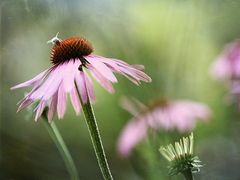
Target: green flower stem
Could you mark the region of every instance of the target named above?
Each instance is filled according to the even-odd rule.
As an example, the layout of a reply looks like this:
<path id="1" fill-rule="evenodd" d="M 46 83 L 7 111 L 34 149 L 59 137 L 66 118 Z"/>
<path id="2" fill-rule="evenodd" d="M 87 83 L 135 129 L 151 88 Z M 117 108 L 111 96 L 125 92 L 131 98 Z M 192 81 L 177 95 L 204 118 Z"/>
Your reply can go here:
<path id="1" fill-rule="evenodd" d="M 193 177 L 191 169 L 187 169 L 186 171 L 182 172 L 182 173 L 184 176 L 186 180 L 193 180 Z"/>
<path id="2" fill-rule="evenodd" d="M 88 128 L 91 138 L 95 152 L 102 174 L 105 180 L 113 180 L 113 178 L 110 171 L 105 154 L 101 139 L 100 132 L 99 132 L 97 123 L 93 110 L 92 106 L 90 102 L 89 97 L 88 100 L 86 104 L 83 104 L 81 100 L 81 102 L 83 110 Z M 79 97 L 81 97 L 80 95 Z"/>
<path id="3" fill-rule="evenodd" d="M 72 180 L 79 180 L 78 172 L 73 160 L 67 147 L 57 127 L 54 122 L 49 123 L 47 119 L 46 112 L 44 112 L 42 116 L 44 124 L 49 133 L 49 134 L 56 145 L 65 163 L 67 169 L 70 175 L 71 179 Z"/>

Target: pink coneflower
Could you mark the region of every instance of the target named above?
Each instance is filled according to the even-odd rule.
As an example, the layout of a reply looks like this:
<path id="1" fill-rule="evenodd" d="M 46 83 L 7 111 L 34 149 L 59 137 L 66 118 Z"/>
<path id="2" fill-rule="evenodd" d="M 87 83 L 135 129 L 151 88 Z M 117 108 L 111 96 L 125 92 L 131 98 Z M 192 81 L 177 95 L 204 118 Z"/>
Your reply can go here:
<path id="1" fill-rule="evenodd" d="M 209 119 L 211 113 L 208 107 L 204 104 L 186 100 L 168 101 L 170 100 L 162 99 L 158 100 L 148 106 L 141 104 L 137 101 L 137 103 L 134 103 L 126 99 L 125 98 L 122 104 L 124 109 L 128 111 L 134 116 L 126 126 L 123 130 L 120 136 L 118 143 L 118 150 L 121 156 L 128 156 L 136 145 L 147 136 L 148 129 L 161 130 L 176 130 L 182 133 L 191 131 L 195 126 L 197 119 L 200 119 L 206 121 Z"/>
<path id="2" fill-rule="evenodd" d="M 139 65 L 130 65 L 118 59 L 107 58 L 92 54 L 93 50 L 92 46 L 86 39 L 79 37 L 74 37 L 63 40 L 59 39 L 56 35 L 52 40 L 48 41 L 54 44 L 54 45 L 51 51 L 51 60 L 53 65 L 49 68 L 30 80 L 15 86 L 10 89 L 20 88 L 33 85 L 33 89 L 20 101 L 18 111 L 23 109 L 35 102 L 39 100 L 39 103 L 35 110 L 36 112 L 35 120 L 37 121 L 41 115 L 44 109 L 49 103 L 48 120 L 51 121 L 56 110 L 59 118 L 63 118 L 66 110 L 67 94 L 69 94 L 74 109 L 77 115 L 81 110 L 81 106 L 80 99 L 83 103 L 87 103 L 88 98 L 94 102 L 95 98 L 92 79 L 90 78 L 89 74 L 102 86 L 112 94 L 114 91 L 112 84 L 118 82 L 114 74 L 114 73 L 118 73 L 126 77 L 136 84 L 140 84 L 140 81 L 150 82 L 151 80 L 149 76 L 142 72 L 143 66 Z M 78 91 L 81 97 L 79 100 Z"/>
<path id="3" fill-rule="evenodd" d="M 238 39 L 233 42 L 226 45 L 223 51 L 212 65 L 211 68 L 211 74 L 214 79 L 220 80 L 224 80 L 239 79 L 240 77 L 240 39 Z"/>

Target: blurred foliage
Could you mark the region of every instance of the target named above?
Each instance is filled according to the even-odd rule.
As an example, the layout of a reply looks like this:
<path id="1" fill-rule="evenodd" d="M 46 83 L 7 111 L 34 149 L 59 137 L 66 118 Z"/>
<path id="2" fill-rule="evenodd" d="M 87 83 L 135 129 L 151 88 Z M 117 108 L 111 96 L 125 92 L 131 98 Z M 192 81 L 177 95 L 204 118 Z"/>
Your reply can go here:
<path id="1" fill-rule="evenodd" d="M 234 0 L 152 0 L 148 1 L 86 0 L 1 0 L 0 4 L 1 10 L 1 46 L 0 50 L 1 60 L 1 83 L 0 87 L 1 99 L 1 134 L 0 179 L 68 179 L 68 175 L 60 156 L 41 122 L 35 123 L 33 119 L 25 120 L 27 111 L 16 114 L 16 104 L 23 96 L 27 89 L 22 89 L 15 92 L 9 91 L 10 87 L 18 83 L 29 79 L 50 66 L 49 55 L 51 46 L 45 43 L 59 31 L 62 39 L 73 36 L 83 36 L 91 41 L 95 49 L 95 53 L 107 57 L 113 57 L 124 60 L 131 64 L 144 64 L 146 71 L 154 81 L 150 84 L 143 84 L 138 88 L 123 77 L 118 76 L 119 83 L 115 85 L 116 93 L 111 96 L 96 83 L 95 88 L 97 101 L 94 106 L 106 151 L 113 174 L 116 179 L 168 179 L 166 169 L 166 163 L 158 152 L 158 146 L 169 144 L 180 136 L 176 133 L 161 132 L 149 134 L 149 140 L 141 143 L 129 159 L 121 159 L 116 152 L 116 144 L 119 133 L 130 117 L 119 105 L 119 99 L 123 96 L 133 96 L 146 103 L 159 96 L 165 96 L 171 99 L 181 99 L 185 98 L 199 101 L 209 104 L 213 112 L 213 117 L 208 124 L 199 124 L 195 130 L 196 148 L 201 159 L 206 165 L 196 179 L 240 179 L 238 168 L 240 164 L 239 149 L 239 129 L 240 125 L 238 109 L 235 105 L 227 106 L 224 100 L 226 92 L 225 86 L 210 79 L 208 67 L 222 49 L 224 44 L 239 37 L 240 27 L 239 15 L 240 1 Z M 89 136 L 83 117 L 76 117 L 70 104 L 65 119 L 56 122 L 76 162 L 81 179 L 100 179 L 101 175 L 94 155 Z M 180 176 L 171 179 L 181 179 Z"/>

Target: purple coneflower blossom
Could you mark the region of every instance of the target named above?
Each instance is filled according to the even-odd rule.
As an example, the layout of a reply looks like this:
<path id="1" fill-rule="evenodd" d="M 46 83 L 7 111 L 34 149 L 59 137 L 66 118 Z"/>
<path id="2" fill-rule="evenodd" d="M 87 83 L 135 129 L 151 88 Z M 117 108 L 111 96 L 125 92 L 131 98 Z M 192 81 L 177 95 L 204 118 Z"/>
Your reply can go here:
<path id="1" fill-rule="evenodd" d="M 134 103 L 126 99 L 124 99 L 122 103 L 123 108 L 129 112 L 134 116 L 126 126 L 123 130 L 120 136 L 118 143 L 118 150 L 121 156 L 128 156 L 136 145 L 147 136 L 148 129 L 161 130 L 176 130 L 182 133 L 191 131 L 195 126 L 197 119 L 200 119 L 206 122 L 210 117 L 211 113 L 207 105 L 191 101 L 185 100 L 169 101 L 165 99 L 160 99 L 148 106 L 143 105 L 138 101 Z"/>
<path id="2" fill-rule="evenodd" d="M 214 79 L 219 80 L 230 80 L 239 79 L 240 77 L 240 39 L 238 39 L 233 42 L 226 45 L 223 51 L 219 56 L 213 63 L 211 67 L 211 74 Z"/>
<path id="3" fill-rule="evenodd" d="M 118 59 L 107 58 L 93 54 L 93 49 L 90 43 L 86 39 L 79 37 L 74 37 L 63 40 L 59 39 L 56 35 L 52 40 L 48 41 L 54 44 L 51 51 L 51 60 L 53 65 L 49 68 L 30 80 L 22 83 L 11 88 L 12 89 L 20 88 L 33 85 L 33 89 L 20 101 L 18 111 L 22 110 L 38 100 L 39 103 L 35 110 L 36 112 L 35 120 L 37 121 L 41 115 L 44 109 L 49 103 L 48 120 L 52 121 L 54 115 L 57 110 L 58 118 L 63 118 L 66 110 L 67 94 L 69 94 L 74 109 L 77 115 L 81 110 L 81 105 L 80 100 L 85 104 L 89 99 L 94 102 L 95 98 L 92 79 L 90 78 L 89 74 L 104 88 L 111 93 L 115 92 L 111 83 L 118 83 L 114 73 L 118 73 L 126 77 L 136 84 L 140 84 L 140 81 L 150 82 L 151 78 L 141 71 L 144 67 L 141 65 L 130 65 Z M 79 100 L 78 91 L 81 97 Z"/>

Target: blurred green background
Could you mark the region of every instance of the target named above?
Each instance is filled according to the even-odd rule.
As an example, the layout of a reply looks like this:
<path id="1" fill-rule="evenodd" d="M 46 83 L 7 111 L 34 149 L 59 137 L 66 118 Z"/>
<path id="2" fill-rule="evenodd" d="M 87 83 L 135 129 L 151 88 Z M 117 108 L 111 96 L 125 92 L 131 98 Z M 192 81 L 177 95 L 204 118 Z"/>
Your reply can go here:
<path id="1" fill-rule="evenodd" d="M 195 130 L 196 152 L 205 165 L 200 174 L 196 175 L 196 179 L 231 180 L 240 179 L 240 146 L 239 133 L 240 123 L 237 105 L 226 105 L 225 101 L 226 89 L 223 84 L 212 80 L 209 74 L 209 66 L 223 48 L 224 44 L 238 38 L 240 34 L 240 1 L 236 0 L 138 0 L 68 0 L 0 0 L 1 14 L 1 47 L 0 51 L 1 59 L 1 78 L 0 91 L 1 95 L 0 122 L 1 127 L 0 146 L 0 179 L 28 180 L 57 179 L 61 180 L 70 179 L 60 155 L 41 121 L 36 123 L 26 109 L 16 115 L 17 103 L 29 89 L 22 89 L 15 91 L 10 91 L 10 87 L 31 78 L 51 65 L 49 59 L 51 45 L 45 43 L 59 31 L 62 39 L 74 36 L 84 36 L 92 43 L 95 49 L 95 53 L 107 57 L 113 57 L 124 60 L 131 64 L 144 64 L 145 72 L 152 77 L 153 82 L 149 84 L 144 83 L 139 87 L 118 75 L 119 83 L 115 85 L 116 93 L 112 96 L 95 82 L 95 89 L 97 100 L 94 106 L 106 153 L 115 179 L 124 180 L 157 179 L 170 179 L 166 174 L 167 163 L 158 152 L 158 146 L 167 144 L 180 137 L 173 133 L 160 132 L 153 135 L 158 137 L 154 148 L 147 142 L 141 142 L 131 157 L 124 159 L 119 157 L 116 150 L 116 143 L 121 130 L 131 117 L 128 113 L 121 108 L 119 101 L 122 96 L 135 97 L 146 104 L 153 99 L 161 96 L 165 96 L 171 99 L 190 99 L 207 103 L 213 111 L 213 117 L 208 124 L 199 124 Z M 102 179 L 96 160 L 83 116 L 77 117 L 69 102 L 67 112 L 64 119 L 55 121 L 75 161 L 81 179 L 92 180 Z M 171 179 L 183 179 L 180 175 Z M 169 137 L 168 141 L 160 137 Z"/>

